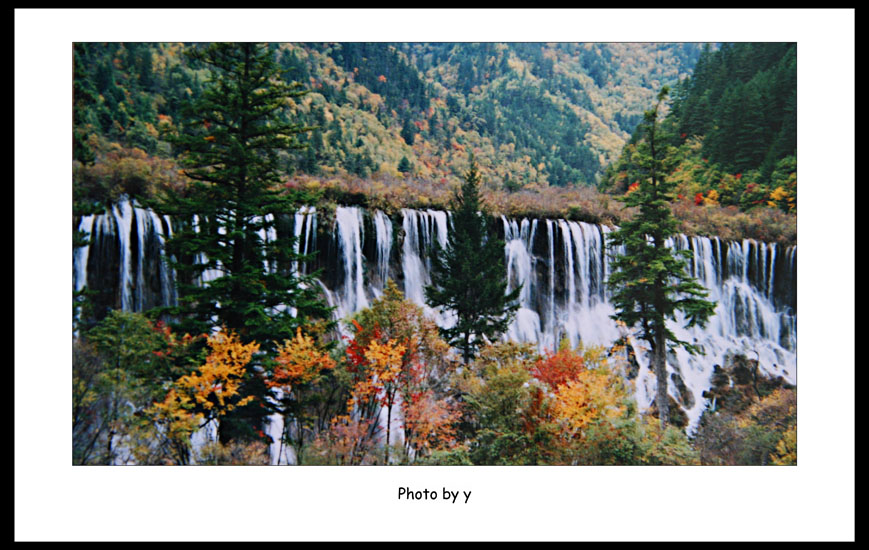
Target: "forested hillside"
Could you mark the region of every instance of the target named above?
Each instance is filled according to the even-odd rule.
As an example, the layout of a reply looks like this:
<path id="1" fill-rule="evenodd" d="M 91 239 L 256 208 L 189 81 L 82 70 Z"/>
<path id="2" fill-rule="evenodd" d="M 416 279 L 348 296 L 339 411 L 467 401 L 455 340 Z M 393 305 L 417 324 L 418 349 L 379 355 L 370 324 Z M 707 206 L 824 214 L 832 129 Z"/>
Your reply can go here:
<path id="1" fill-rule="evenodd" d="M 596 184 L 605 168 L 620 152 L 657 89 L 688 75 L 700 53 L 699 44 L 470 44 L 323 43 L 270 45 L 288 81 L 300 81 L 311 93 L 298 103 L 295 114 L 302 123 L 315 127 L 305 139 L 309 148 L 286 162 L 288 172 L 366 176 L 376 173 L 419 176 L 428 179 L 457 178 L 467 150 L 474 148 L 484 176 L 491 184 L 511 189 Z M 115 144 L 142 150 L 153 157 L 170 158 L 174 155 L 159 133 L 177 122 L 181 101 L 199 96 L 207 71 L 183 57 L 181 44 L 90 44 L 75 45 L 76 159 L 85 161 Z"/>
<path id="2" fill-rule="evenodd" d="M 745 210 L 760 206 L 771 206 L 789 212 L 796 212 L 796 157 L 797 45 L 790 43 L 740 43 L 723 45 L 718 51 L 704 50 L 691 77 L 683 80 L 675 87 L 672 108 L 665 122 L 670 149 L 667 160 L 671 175 L 678 183 L 681 196 L 698 204 L 736 205 Z M 637 141 L 635 136 L 619 160 L 608 168 L 603 186 L 614 192 L 624 192 L 639 177 L 632 159 Z"/>

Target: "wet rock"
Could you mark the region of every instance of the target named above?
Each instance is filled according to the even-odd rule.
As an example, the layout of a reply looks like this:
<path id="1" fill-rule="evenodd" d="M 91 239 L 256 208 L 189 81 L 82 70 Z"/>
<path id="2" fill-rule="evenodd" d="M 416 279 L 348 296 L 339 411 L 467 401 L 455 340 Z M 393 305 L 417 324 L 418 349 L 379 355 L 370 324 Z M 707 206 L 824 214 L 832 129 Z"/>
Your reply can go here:
<path id="1" fill-rule="evenodd" d="M 679 392 L 681 403 L 685 409 L 692 409 L 695 403 L 693 393 L 688 389 L 680 375 L 677 372 L 671 373 L 671 379 Z"/>
<path id="2" fill-rule="evenodd" d="M 683 429 L 687 427 L 688 423 L 688 418 L 685 412 L 676 400 L 672 396 L 668 395 L 669 403 L 668 412 L 669 420 L 669 424 Z M 658 418 L 658 411 L 657 404 L 654 399 L 651 406 L 649 409 L 649 415 L 654 418 Z"/>

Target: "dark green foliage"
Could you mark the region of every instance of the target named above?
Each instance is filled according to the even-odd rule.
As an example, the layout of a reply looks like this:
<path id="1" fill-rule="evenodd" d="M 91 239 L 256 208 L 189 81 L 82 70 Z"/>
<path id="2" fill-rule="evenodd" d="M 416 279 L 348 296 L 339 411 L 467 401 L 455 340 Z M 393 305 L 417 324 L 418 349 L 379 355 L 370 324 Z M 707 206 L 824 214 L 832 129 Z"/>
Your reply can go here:
<path id="1" fill-rule="evenodd" d="M 415 461 L 414 464 L 419 465 L 457 466 L 469 466 L 474 464 L 470 458 L 467 450 L 463 448 L 458 448 L 447 450 L 435 450 L 429 455 Z"/>
<path id="2" fill-rule="evenodd" d="M 416 69 L 407 63 L 394 46 L 386 43 L 342 43 L 331 52 L 337 63 L 347 71 L 355 74 L 356 81 L 364 85 L 371 91 L 384 97 L 388 109 L 400 112 L 414 111 L 418 112 L 427 109 L 429 104 L 426 86 Z"/>
<path id="3" fill-rule="evenodd" d="M 796 43 L 740 43 L 724 45 L 714 53 L 706 50 L 698 61 L 693 77 L 684 82 L 682 96 L 670 116 L 677 119 L 681 134 L 706 136 L 702 153 L 712 162 L 721 164 L 723 169 L 732 172 L 742 172 L 763 167 L 767 176 L 777 160 L 796 153 Z"/>
<path id="4" fill-rule="evenodd" d="M 594 183 L 601 168 L 599 160 L 584 141 L 585 135 L 590 129 L 574 112 L 553 102 L 544 86 L 522 86 L 508 85 L 506 81 L 502 81 L 489 91 L 487 96 L 474 103 L 474 111 L 480 115 L 475 119 L 482 122 L 478 129 L 490 133 L 498 143 L 511 143 L 515 145 L 517 152 L 530 156 L 534 165 L 543 163 L 551 185 L 562 186 Z"/>
<path id="5" fill-rule="evenodd" d="M 516 300 L 519 295 L 520 287 L 505 295 L 507 284 L 505 274 L 504 243 L 494 238 L 489 232 L 486 218 L 481 212 L 482 206 L 479 193 L 480 178 L 473 156 L 460 191 L 455 194 L 452 210 L 453 227 L 448 236 L 446 247 L 437 252 L 432 264 L 432 285 L 425 288 L 428 305 L 453 311 L 458 316 L 454 327 L 442 330 L 445 340 L 453 346 L 461 349 L 465 363 L 473 357 L 484 338 L 493 339 L 506 331 L 518 306 Z"/>
<path id="6" fill-rule="evenodd" d="M 667 159 L 681 171 L 680 178 L 685 182 L 679 191 L 690 198 L 699 190 L 703 195 L 714 189 L 721 205 L 736 205 L 745 210 L 774 203 L 785 211 L 796 212 L 796 162 L 785 162 L 792 170 L 785 175 L 778 174 L 774 182 L 772 175 L 786 159 L 796 159 L 796 43 L 741 43 L 724 45 L 717 51 L 705 47 L 696 65 L 693 76 L 675 85 L 671 110 L 661 124 L 669 133 L 661 142 L 674 146 Z M 632 151 L 628 146 L 622 156 L 604 176 L 600 187 L 623 193 L 629 183 L 637 180 L 637 168 L 631 159 Z M 634 146 L 644 134 L 639 126 L 629 143 Z M 775 198 L 770 195 L 780 187 Z"/>
<path id="7" fill-rule="evenodd" d="M 73 463 L 78 464 L 98 463 L 111 464 L 119 455 L 119 440 L 128 433 L 136 412 L 149 405 L 155 399 L 161 398 L 165 389 L 164 384 L 183 374 L 183 359 L 179 358 L 179 363 L 168 360 L 166 333 L 155 328 L 141 313 L 114 311 L 80 338 L 75 339 L 73 348 Z"/>
<path id="8" fill-rule="evenodd" d="M 95 154 L 91 147 L 86 143 L 87 136 L 92 130 L 89 119 L 90 111 L 98 102 L 98 94 L 92 82 L 87 76 L 84 64 L 82 47 L 78 43 L 74 46 L 73 57 L 74 66 L 73 89 L 73 159 L 84 164 L 92 164 L 95 159 Z"/>
<path id="9" fill-rule="evenodd" d="M 407 145 L 413 145 L 417 130 L 416 126 L 412 122 L 409 118 L 404 123 L 400 135 Z"/>
<path id="10" fill-rule="evenodd" d="M 668 405 L 665 357 L 667 347 L 683 347 L 691 353 L 700 351 L 690 343 L 679 340 L 666 324 L 668 320 L 675 320 L 677 310 L 685 316 L 686 326 L 703 325 L 714 312 L 715 303 L 704 299 L 708 292 L 688 274 L 686 257 L 676 253 L 665 245 L 667 239 L 678 233 L 678 223 L 672 214 L 670 204 L 674 198 L 671 185 L 666 181 L 665 151 L 661 151 L 663 138 L 658 135 L 658 111 L 669 91 L 665 86 L 659 94 L 655 108 L 645 113 L 643 129 L 646 137 L 637 147 L 637 163 L 643 172 L 637 186 L 622 199 L 626 206 L 638 208 L 638 214 L 629 220 L 624 220 L 619 229 L 609 234 L 609 244 L 611 248 L 623 247 L 623 254 L 614 256 L 613 269 L 608 284 L 613 291 L 612 302 L 616 312 L 614 318 L 633 328 L 640 328 L 639 336 L 651 346 L 658 387 L 657 402 L 662 426 L 668 422 Z"/>
<path id="11" fill-rule="evenodd" d="M 397 167 L 398 170 L 403 173 L 406 174 L 412 171 L 413 169 L 412 165 L 405 155 L 403 156 Z"/>
<path id="12" fill-rule="evenodd" d="M 307 128 L 280 120 L 286 98 L 302 95 L 301 87 L 273 79 L 280 73 L 269 51 L 254 44 L 215 44 L 192 52 L 193 57 L 211 67 L 213 78 L 198 100 L 187 109 L 184 130 L 173 138 L 173 144 L 185 153 L 185 173 L 192 181 L 184 195 L 170 192 L 161 206 L 176 219 L 191 221 L 198 216 L 198 228 L 192 222 L 177 231 L 167 246 L 176 259 L 175 268 L 179 272 L 181 301 L 178 311 L 185 331 L 196 333 L 207 332 L 216 324 L 237 331 L 245 341 L 257 340 L 267 348 L 293 335 L 296 328 L 311 316 L 322 317 L 327 313 L 316 293 L 312 279 L 289 271 L 292 262 L 305 259 L 294 255 L 292 237 L 280 234 L 269 243 L 261 237 L 275 229 L 279 216 L 292 213 L 299 198 L 280 191 L 280 168 L 277 151 L 300 147 L 296 137 Z M 195 284 L 205 269 L 219 269 L 221 276 L 204 285 Z M 200 254 L 207 256 L 207 264 L 193 261 Z M 298 308 L 297 316 L 289 308 Z"/>

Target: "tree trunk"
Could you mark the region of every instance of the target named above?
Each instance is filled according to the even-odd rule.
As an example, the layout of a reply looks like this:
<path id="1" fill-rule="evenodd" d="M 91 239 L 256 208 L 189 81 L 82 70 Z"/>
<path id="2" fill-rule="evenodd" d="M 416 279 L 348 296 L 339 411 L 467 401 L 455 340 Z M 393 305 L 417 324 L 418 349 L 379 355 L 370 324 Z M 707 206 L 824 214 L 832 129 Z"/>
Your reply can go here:
<path id="1" fill-rule="evenodd" d="M 470 361 L 470 332 L 464 334 L 463 357 L 464 365 L 468 365 Z"/>
<path id="2" fill-rule="evenodd" d="M 653 352 L 654 366 L 654 371 L 656 376 L 657 384 L 656 400 L 661 429 L 664 429 L 669 421 L 669 401 L 667 388 L 668 384 L 666 366 L 666 343 L 664 337 L 663 331 L 658 331 L 655 337 L 655 344 Z"/>
<path id="3" fill-rule="evenodd" d="M 391 420 L 391 411 L 392 407 L 391 402 L 387 408 L 387 423 L 386 442 L 385 465 L 389 465 L 389 450 L 390 442 Z"/>

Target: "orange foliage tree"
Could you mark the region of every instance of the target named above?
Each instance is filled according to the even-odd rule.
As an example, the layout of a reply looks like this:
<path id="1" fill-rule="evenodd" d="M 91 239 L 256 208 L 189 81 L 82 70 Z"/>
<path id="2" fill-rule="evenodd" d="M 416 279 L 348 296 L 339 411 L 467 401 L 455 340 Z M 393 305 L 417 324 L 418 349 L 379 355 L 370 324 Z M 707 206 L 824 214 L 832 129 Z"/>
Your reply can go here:
<path id="1" fill-rule="evenodd" d="M 310 335 L 303 334 L 299 326 L 295 338 L 284 341 L 278 348 L 275 360 L 276 365 L 266 380 L 266 385 L 270 388 L 278 391 L 279 410 L 284 419 L 284 425 L 281 442 L 281 453 L 283 449 L 284 440 L 293 445 L 297 459 L 301 463 L 305 438 L 304 433 L 307 421 L 301 405 L 303 393 L 320 379 L 323 372 L 334 369 L 336 363 L 327 353 L 319 347 Z M 296 435 L 291 435 L 290 420 L 295 417 Z"/>
<path id="2" fill-rule="evenodd" d="M 451 358 L 449 345 L 442 339 L 434 321 L 426 316 L 422 308 L 405 297 L 393 280 L 386 283 L 383 295 L 374 302 L 371 307 L 358 313 L 353 323 L 355 337 L 348 349 L 348 357 L 357 365 L 370 364 L 363 349 L 375 340 L 384 345 L 391 341 L 405 349 L 400 359 L 400 365 L 389 385 L 390 396 L 380 404 L 387 407 L 388 418 L 387 423 L 388 441 L 392 441 L 392 406 L 398 403 L 404 422 L 399 428 L 408 456 L 420 457 L 434 449 L 442 448 L 454 441 L 451 427 L 459 416 L 457 403 L 453 402 L 447 390 L 449 376 L 455 368 L 455 361 Z"/>
<path id="3" fill-rule="evenodd" d="M 255 398 L 251 396 L 239 396 L 239 389 L 247 373 L 248 364 L 259 349 L 259 344 L 254 342 L 244 345 L 234 332 L 221 329 L 218 333 L 209 336 L 207 342 L 211 350 L 204 365 L 200 366 L 195 372 L 181 377 L 175 383 L 176 392 L 192 403 L 196 412 L 202 415 L 205 424 L 213 420 L 217 421 L 221 417 L 238 407 L 244 406 Z"/>
<path id="4" fill-rule="evenodd" d="M 374 415 L 379 413 L 380 407 L 386 407 L 387 417 L 385 459 L 388 464 L 391 433 L 392 410 L 395 404 L 399 389 L 402 382 L 402 358 L 406 350 L 405 346 L 391 339 L 384 343 L 379 342 L 379 331 L 375 331 L 375 338 L 371 340 L 363 351 L 366 368 L 363 376 L 359 377 L 354 385 L 348 404 L 348 409 L 364 410 L 373 413 L 367 418 L 374 419 Z"/>
<path id="5" fill-rule="evenodd" d="M 432 389 L 412 395 L 409 401 L 404 403 L 404 411 L 406 447 L 413 450 L 416 456 L 423 456 L 434 450 L 444 449 L 456 446 L 456 425 L 461 417 L 461 411 L 457 403 L 443 399 L 437 399 Z"/>

